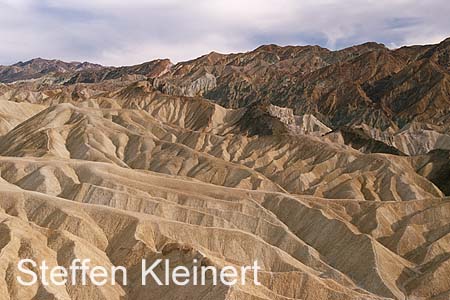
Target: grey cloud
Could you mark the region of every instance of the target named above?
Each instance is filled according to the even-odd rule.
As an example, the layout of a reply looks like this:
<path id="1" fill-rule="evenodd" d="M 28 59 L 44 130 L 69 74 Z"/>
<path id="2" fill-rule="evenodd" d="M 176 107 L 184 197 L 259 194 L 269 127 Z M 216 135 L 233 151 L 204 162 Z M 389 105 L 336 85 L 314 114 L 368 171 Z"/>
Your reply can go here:
<path id="1" fill-rule="evenodd" d="M 349 0 L 345 1 L 329 0 L 247 0 L 199 0 L 195 1 L 167 0 L 128 0 L 0 0 L 0 34 L 3 46 L 0 50 L 0 64 L 8 64 L 38 56 L 68 60 L 86 60 L 111 65 L 133 64 L 161 57 L 168 57 L 175 61 L 189 59 L 211 51 L 230 52 L 249 50 L 263 43 L 296 44 L 317 44 L 331 48 L 340 48 L 371 40 L 381 42 L 391 47 L 396 47 L 407 44 L 418 44 L 438 42 L 450 35 L 449 4 L 443 0 L 420 1 L 404 0 Z"/>

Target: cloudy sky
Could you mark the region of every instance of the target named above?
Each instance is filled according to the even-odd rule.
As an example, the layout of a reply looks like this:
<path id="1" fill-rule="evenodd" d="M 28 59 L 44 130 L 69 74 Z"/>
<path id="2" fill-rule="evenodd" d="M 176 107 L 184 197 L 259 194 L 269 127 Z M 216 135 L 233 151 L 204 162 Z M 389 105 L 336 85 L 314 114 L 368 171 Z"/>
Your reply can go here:
<path id="1" fill-rule="evenodd" d="M 291 44 L 296 45 L 315 44 L 334 49 L 338 49 L 367 41 L 381 42 L 391 47 L 414 44 L 436 43 L 450 36 L 450 0 L 252 0 L 19 0 L 0 0 L 0 64 L 6 65 L 36 57 L 96 62 L 108 65 L 125 65 L 134 64 L 157 58 L 169 58 L 175 62 L 192 58 L 211 51 L 230 52 L 250 50 L 262 44 L 274 43 L 284 45 Z"/>

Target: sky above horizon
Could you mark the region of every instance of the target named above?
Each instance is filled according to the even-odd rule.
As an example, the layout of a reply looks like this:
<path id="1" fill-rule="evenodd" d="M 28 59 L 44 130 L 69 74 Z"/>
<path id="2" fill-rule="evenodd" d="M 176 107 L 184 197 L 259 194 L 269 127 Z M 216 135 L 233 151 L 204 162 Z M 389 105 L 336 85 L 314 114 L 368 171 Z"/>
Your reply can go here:
<path id="1" fill-rule="evenodd" d="M 450 36 L 450 5 L 448 0 L 415 1 L 411 0 L 347 0 L 343 1 L 329 0 L 183 0 L 0 0 L 0 35 L 2 43 L 0 50 L 0 65 L 8 65 L 36 57 L 61 59 L 67 61 L 87 61 L 109 65 L 131 65 L 158 58 L 169 58 L 174 62 L 191 59 L 212 51 L 225 53 L 247 51 L 263 44 L 296 45 L 318 45 L 332 49 L 339 49 L 369 41 L 380 42 L 393 49 L 405 45 L 437 43 Z"/>

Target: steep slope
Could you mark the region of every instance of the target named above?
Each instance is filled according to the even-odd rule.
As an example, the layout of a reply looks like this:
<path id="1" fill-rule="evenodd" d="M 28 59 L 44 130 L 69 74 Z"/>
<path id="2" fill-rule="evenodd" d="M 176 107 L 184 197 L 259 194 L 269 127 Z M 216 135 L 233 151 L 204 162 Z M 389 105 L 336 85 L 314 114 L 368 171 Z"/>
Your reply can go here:
<path id="1" fill-rule="evenodd" d="M 8 101 L 4 101 L 0 100 L 0 136 L 4 135 L 18 125 L 44 109 L 45 109 L 45 106 L 41 105 L 26 103 L 17 103 Z"/>
<path id="2" fill-rule="evenodd" d="M 413 158 L 413 164 L 417 170 L 418 173 L 427 178 L 439 187 L 442 192 L 446 195 L 450 195 L 450 183 L 448 179 L 450 178 L 450 150 L 433 150 L 426 154 L 417 156 Z"/>

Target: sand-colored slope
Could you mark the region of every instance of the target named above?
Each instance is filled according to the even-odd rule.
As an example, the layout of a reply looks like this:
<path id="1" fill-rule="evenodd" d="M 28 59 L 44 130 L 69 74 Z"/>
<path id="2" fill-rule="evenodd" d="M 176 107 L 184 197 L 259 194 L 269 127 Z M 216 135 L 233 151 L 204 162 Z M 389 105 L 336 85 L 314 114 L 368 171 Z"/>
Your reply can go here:
<path id="1" fill-rule="evenodd" d="M 38 193 L 1 188 L 3 197 L 1 203 L 6 218 L 34 226 L 50 241 L 46 242 L 63 261 L 69 257 L 95 257 L 97 263 L 105 265 L 112 263 L 127 266 L 132 269 L 141 257 L 156 257 L 170 253 L 176 257 L 180 255 L 178 247 L 189 247 L 190 252 L 182 251 L 185 255 L 200 256 L 219 266 L 227 263 L 244 264 L 256 259 L 260 260 L 264 270 L 262 274 L 264 287 L 241 286 L 230 294 L 239 294 L 238 299 L 247 299 L 242 295 L 249 294 L 264 299 L 324 299 L 328 297 L 339 299 L 368 299 L 372 297 L 355 287 L 360 287 L 375 294 L 402 299 L 401 286 L 405 279 L 401 275 L 414 265 L 387 249 L 371 237 L 360 233 L 355 227 L 335 214 L 311 207 L 306 203 L 287 195 L 232 189 L 201 183 L 195 184 L 178 178 L 122 168 L 102 163 L 74 161 L 57 161 L 50 163 L 44 159 L 3 158 L 0 163 L 3 177 L 8 183 L 25 189 L 47 191 L 51 186 L 72 185 L 70 192 L 63 191 L 56 197 Z M 114 298 L 125 292 L 132 300 L 146 291 L 106 288 L 100 291 L 92 286 L 92 290 L 67 290 L 71 297 L 80 292 L 99 300 L 102 294 Z M 221 291 L 210 288 L 209 300 Z M 202 289 L 189 289 L 193 296 L 203 293 Z M 70 241 L 72 246 L 68 248 L 64 244 Z M 32 170 L 50 170 L 45 173 Z M 26 225 L 9 225 L 22 228 Z M 293 213 L 287 214 L 281 212 L 286 210 Z"/>
<path id="2" fill-rule="evenodd" d="M 45 109 L 45 106 L 41 105 L 26 103 L 17 103 L 9 101 L 0 101 L 0 136 L 1 136 L 7 133 L 19 124 L 23 122 L 44 109 Z"/>
<path id="3" fill-rule="evenodd" d="M 405 159 L 381 154 L 365 155 L 351 149 L 328 143 L 307 135 L 249 136 L 237 134 L 216 135 L 208 132 L 215 129 L 214 124 L 187 123 L 186 120 L 200 120 L 198 116 L 187 114 L 199 109 L 185 111 L 157 99 L 149 101 L 153 107 L 147 106 L 148 114 L 132 110 L 81 108 L 68 104 L 53 106 L 25 122 L 1 138 L 0 153 L 6 156 L 38 156 L 68 158 L 108 162 L 121 166 L 195 178 L 205 182 L 224 186 L 281 191 L 285 190 L 293 193 L 314 195 L 329 198 L 340 198 L 378 200 L 408 200 L 442 196 L 441 192 L 430 182 L 416 173 Z M 157 117 L 164 107 L 161 119 L 151 118 L 152 113 Z M 172 116 L 167 120 L 167 114 Z"/>

